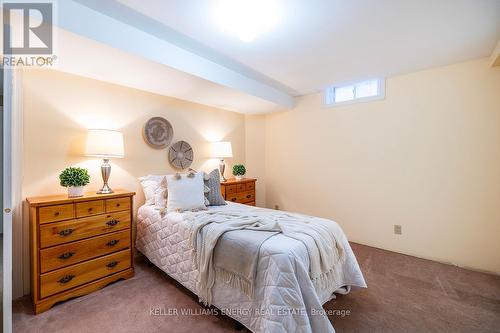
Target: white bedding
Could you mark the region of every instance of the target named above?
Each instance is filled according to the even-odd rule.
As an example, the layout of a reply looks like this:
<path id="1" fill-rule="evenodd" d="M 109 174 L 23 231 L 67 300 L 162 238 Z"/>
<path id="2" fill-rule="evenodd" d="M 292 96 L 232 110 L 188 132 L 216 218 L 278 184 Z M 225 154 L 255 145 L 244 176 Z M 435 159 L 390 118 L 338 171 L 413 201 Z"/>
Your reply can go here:
<path id="1" fill-rule="evenodd" d="M 268 332 L 276 333 L 283 332 L 335 332 L 327 317 L 321 313 L 311 314 L 309 309 L 321 309 L 323 304 L 333 298 L 335 291 L 345 293 L 345 287 L 367 287 L 364 279 L 346 237 L 341 240 L 347 253 L 343 269 L 343 278 L 339 285 L 331 288 L 316 290 L 309 277 L 309 259 L 305 246 L 299 241 L 278 234 L 270 238 L 262 245 L 258 262 L 255 291 L 253 299 L 221 282 L 216 282 L 213 291 L 213 305 L 222 310 L 230 310 L 225 313 L 237 320 L 255 333 Z M 161 216 L 160 212 L 152 206 L 141 206 L 138 213 L 136 248 L 142 253 L 155 265 L 196 294 L 196 281 L 198 273 L 193 264 L 192 250 L 190 246 L 190 224 L 183 219 L 183 214 L 174 212 Z M 210 210 L 230 209 L 231 205 L 239 205 L 239 208 L 252 210 L 254 207 L 230 203 L 229 205 L 209 207 Z"/>

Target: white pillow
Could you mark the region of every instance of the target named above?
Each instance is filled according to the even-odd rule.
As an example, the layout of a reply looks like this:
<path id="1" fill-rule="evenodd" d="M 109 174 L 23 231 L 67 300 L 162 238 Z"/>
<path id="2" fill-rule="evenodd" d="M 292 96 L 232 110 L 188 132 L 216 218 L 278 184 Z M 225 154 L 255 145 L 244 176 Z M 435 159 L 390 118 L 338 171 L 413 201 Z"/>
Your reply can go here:
<path id="1" fill-rule="evenodd" d="M 180 212 L 188 210 L 199 210 L 206 209 L 205 203 L 203 173 L 196 173 L 189 177 L 188 174 L 176 175 L 166 175 L 168 193 L 167 206 L 167 212 L 177 211 Z"/>
<path id="2" fill-rule="evenodd" d="M 138 178 L 142 186 L 145 197 L 145 204 L 148 205 L 154 205 L 155 203 L 155 193 L 159 186 L 164 176 L 158 175 L 149 175 Z"/>
<path id="3" fill-rule="evenodd" d="M 168 194 L 167 187 L 167 180 L 166 176 L 164 176 L 161 181 L 154 194 L 154 203 L 155 207 L 162 209 L 166 208 Z"/>

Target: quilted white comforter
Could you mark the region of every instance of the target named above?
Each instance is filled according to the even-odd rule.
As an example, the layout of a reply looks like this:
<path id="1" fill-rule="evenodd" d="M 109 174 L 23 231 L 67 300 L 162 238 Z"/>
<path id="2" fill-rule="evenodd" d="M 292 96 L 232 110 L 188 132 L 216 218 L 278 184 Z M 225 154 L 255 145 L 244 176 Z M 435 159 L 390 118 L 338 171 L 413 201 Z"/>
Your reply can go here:
<path id="1" fill-rule="evenodd" d="M 332 221 L 338 228 L 343 237 L 342 242 L 346 252 L 346 259 L 342 267 L 343 279 L 338 285 L 329 289 L 316 290 L 309 277 L 309 259 L 305 246 L 299 241 L 278 234 L 264 242 L 261 248 L 258 264 L 254 297 L 250 300 L 246 295 L 221 282 L 216 282 L 213 291 L 213 304 L 238 321 L 255 333 L 308 332 L 319 333 L 334 332 L 331 323 L 321 310 L 323 304 L 335 297 L 333 292 L 346 293 L 353 287 L 367 287 L 358 264 L 346 237 L 337 224 Z M 196 282 L 198 273 L 193 264 L 192 250 L 190 246 L 190 224 L 183 219 L 183 214 L 174 212 L 162 216 L 154 206 L 141 206 L 138 213 L 136 248 L 154 264 L 194 293 L 196 294 Z M 230 203 L 225 206 L 210 207 L 209 210 L 222 210 L 237 204 Z M 250 206 L 238 205 L 242 208 L 251 210 L 256 208 Z"/>

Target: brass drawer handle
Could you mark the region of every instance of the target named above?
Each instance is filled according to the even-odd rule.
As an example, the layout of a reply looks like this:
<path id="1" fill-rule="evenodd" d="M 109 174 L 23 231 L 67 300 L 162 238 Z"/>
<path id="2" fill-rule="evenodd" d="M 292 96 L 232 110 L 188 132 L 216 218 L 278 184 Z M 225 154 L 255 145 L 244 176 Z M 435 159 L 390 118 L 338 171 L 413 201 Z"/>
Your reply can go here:
<path id="1" fill-rule="evenodd" d="M 114 226 L 118 224 L 119 222 L 119 220 L 113 219 L 105 223 L 109 226 Z"/>
<path id="2" fill-rule="evenodd" d="M 58 216 L 61 214 L 58 212 L 54 212 L 54 216 Z"/>
<path id="3" fill-rule="evenodd" d="M 119 261 L 112 261 L 106 265 L 108 268 L 112 268 L 118 265 Z"/>
<path id="4" fill-rule="evenodd" d="M 120 207 L 120 203 L 118 203 L 117 202 L 116 207 Z"/>
<path id="5" fill-rule="evenodd" d="M 88 208 L 88 211 L 89 213 L 93 211 L 93 208 Z"/>
<path id="6" fill-rule="evenodd" d="M 59 233 L 60 236 L 67 236 L 73 233 L 74 230 L 70 228 L 62 230 Z"/>
<path id="7" fill-rule="evenodd" d="M 109 241 L 107 244 L 106 242 L 106 246 L 110 247 L 114 246 L 119 243 L 119 240 L 113 240 Z"/>
<path id="8" fill-rule="evenodd" d="M 71 258 L 75 253 L 73 252 L 67 252 L 62 254 L 57 258 L 64 260 Z"/>
<path id="9" fill-rule="evenodd" d="M 75 276 L 70 274 L 65 276 L 59 280 L 58 281 L 59 283 L 64 284 L 68 283 L 69 282 L 74 278 L 75 278 Z"/>

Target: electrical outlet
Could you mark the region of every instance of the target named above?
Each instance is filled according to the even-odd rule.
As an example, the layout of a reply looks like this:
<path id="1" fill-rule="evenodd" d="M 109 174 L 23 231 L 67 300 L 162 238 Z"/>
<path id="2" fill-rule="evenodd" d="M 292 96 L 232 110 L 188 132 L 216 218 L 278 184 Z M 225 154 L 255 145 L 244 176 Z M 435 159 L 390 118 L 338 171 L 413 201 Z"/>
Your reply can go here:
<path id="1" fill-rule="evenodd" d="M 279 205 L 275 205 L 274 208 L 275 210 L 279 210 L 279 208 L 280 210 Z"/>
<path id="2" fill-rule="evenodd" d="M 394 234 L 399 235 L 403 234 L 402 233 L 402 226 L 400 225 L 394 225 Z"/>

